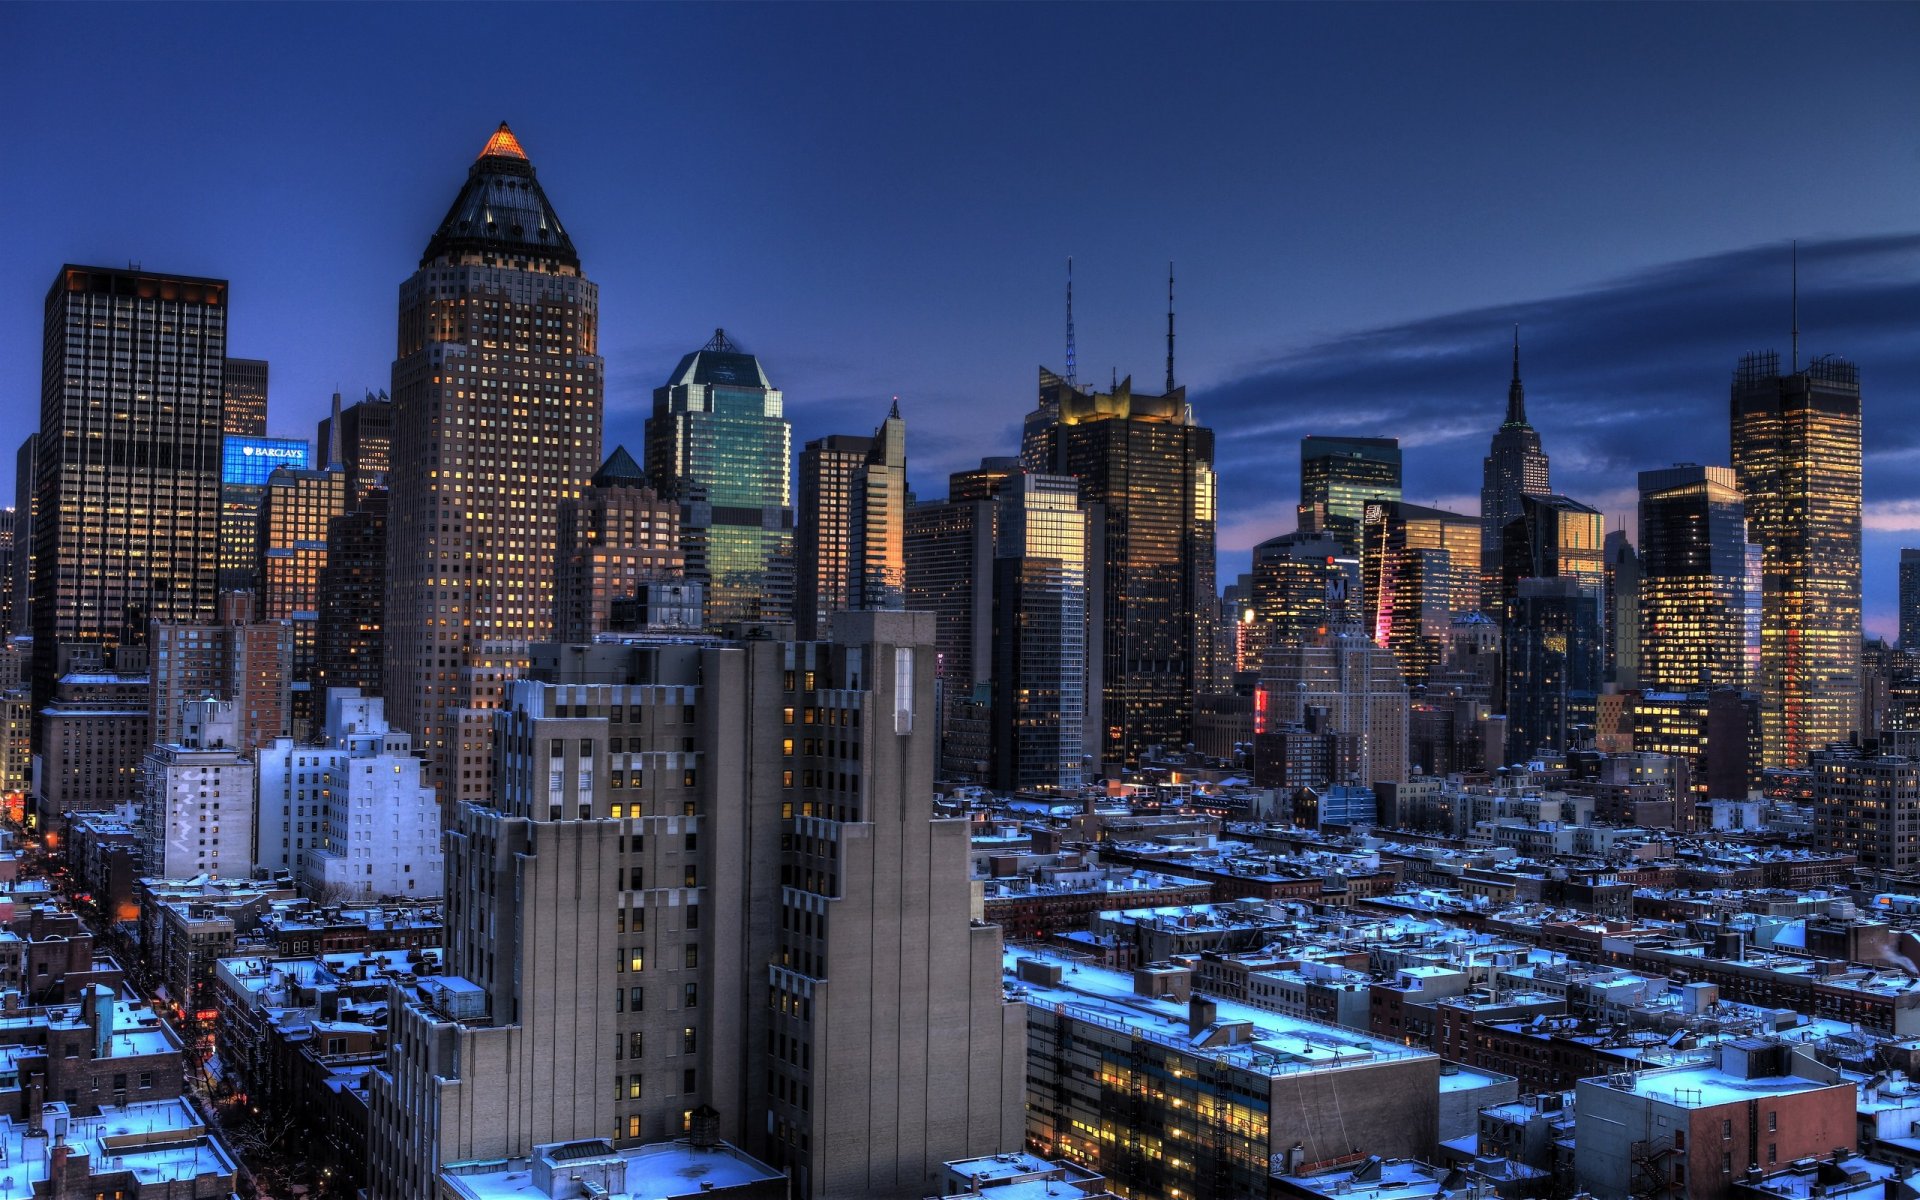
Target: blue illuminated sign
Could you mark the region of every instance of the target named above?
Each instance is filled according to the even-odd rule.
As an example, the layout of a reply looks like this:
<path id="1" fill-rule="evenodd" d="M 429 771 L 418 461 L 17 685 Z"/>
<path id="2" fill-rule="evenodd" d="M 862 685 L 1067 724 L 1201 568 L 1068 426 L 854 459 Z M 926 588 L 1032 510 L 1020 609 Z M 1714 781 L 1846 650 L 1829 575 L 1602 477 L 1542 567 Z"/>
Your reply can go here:
<path id="1" fill-rule="evenodd" d="M 303 469 L 310 468 L 310 445 L 303 439 L 269 438 L 225 434 L 223 444 L 222 483 L 238 485 L 264 485 L 274 469 L 282 466 Z"/>

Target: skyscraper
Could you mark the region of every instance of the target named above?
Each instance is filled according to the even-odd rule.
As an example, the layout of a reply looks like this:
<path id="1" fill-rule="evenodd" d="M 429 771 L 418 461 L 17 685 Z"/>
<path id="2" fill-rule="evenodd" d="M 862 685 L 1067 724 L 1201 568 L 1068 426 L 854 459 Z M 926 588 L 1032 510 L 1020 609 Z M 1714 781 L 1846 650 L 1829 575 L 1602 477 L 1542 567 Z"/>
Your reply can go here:
<path id="1" fill-rule="evenodd" d="M 361 402 L 341 408 L 339 392 L 334 394 L 334 411 L 319 423 L 316 443 L 322 466 L 338 465 L 346 471 L 350 507 L 358 507 L 372 488 L 387 486 L 391 460 L 393 407 L 386 392 L 368 390 Z"/>
<path id="2" fill-rule="evenodd" d="M 1505 527 L 1501 560 L 1503 576 L 1502 596 L 1509 598 L 1517 592 L 1517 583 L 1524 578 L 1571 577 L 1594 592 L 1597 605 L 1605 585 L 1604 522 L 1598 510 L 1565 496 L 1527 494 L 1522 497 L 1517 517 Z"/>
<path id="3" fill-rule="evenodd" d="M 265 359 L 225 358 L 223 373 L 223 412 L 222 433 L 245 437 L 266 437 L 269 373 L 269 364 Z"/>
<path id="4" fill-rule="evenodd" d="M 1644 572 L 1639 555 L 1623 529 L 1606 532 L 1603 542 L 1605 581 L 1605 607 L 1609 633 L 1606 654 L 1606 680 L 1624 689 L 1634 689 L 1640 687 L 1640 599 Z"/>
<path id="5" fill-rule="evenodd" d="M 1597 699 L 1603 686 L 1604 652 L 1599 589 L 1571 575 L 1527 577 L 1518 581 L 1514 594 L 1505 602 L 1505 683 L 1509 762 L 1523 761 L 1541 749 L 1569 750 L 1578 747 L 1597 718 Z"/>
<path id="6" fill-rule="evenodd" d="M 1523 387 L 1520 374 L 1518 327 L 1514 335 L 1512 376 L 1509 387 L 1505 419 L 1493 437 L 1489 454 L 1484 458 L 1481 500 L 1482 542 L 1481 565 L 1482 574 L 1481 605 L 1486 612 L 1500 614 L 1503 599 L 1512 592 L 1506 585 L 1501 559 L 1504 552 L 1504 532 L 1508 524 L 1522 515 L 1521 497 L 1528 495 L 1545 495 L 1551 492 L 1548 456 L 1542 451 L 1540 436 L 1527 420 Z"/>
<path id="7" fill-rule="evenodd" d="M 1920 653 L 1920 549 L 1903 548 L 1900 553 L 1898 580 L 1898 630 L 1899 648 L 1910 653 Z"/>
<path id="8" fill-rule="evenodd" d="M 1332 737 L 1325 774 L 1326 782 L 1370 787 L 1377 782 L 1405 782 L 1408 769 L 1408 708 L 1406 683 L 1392 652 L 1375 645 L 1355 618 L 1335 616 L 1303 637 L 1269 646 L 1261 678 L 1262 698 L 1256 746 L 1265 738 L 1298 739 L 1303 730 L 1313 738 Z M 1261 747 L 1255 751 L 1265 759 L 1277 758 Z"/>
<path id="9" fill-rule="evenodd" d="M 269 477 L 279 468 L 308 469 L 311 465 L 311 447 L 303 440 L 246 436 L 228 433 L 222 437 L 218 581 L 220 591 L 256 590 L 259 585 L 259 525 L 261 504 Z"/>
<path id="10" fill-rule="evenodd" d="M 504 123 L 486 144 L 399 296 L 399 354 L 393 366 L 393 426 L 384 695 L 394 726 L 412 732 L 443 802 L 484 795 L 491 766 L 491 723 L 486 711 L 527 642 L 547 637 L 551 629 L 559 501 L 580 495 L 600 460 L 603 364 L 597 353 L 598 288 L 582 276 L 578 253 L 548 200 L 522 147 Z"/>
<path id="11" fill-rule="evenodd" d="M 794 599 L 793 518 L 791 506 L 791 429 L 783 414 L 783 394 L 771 384 L 758 359 L 717 331 L 709 343 L 682 358 L 665 385 L 654 391 L 652 415 L 646 423 L 645 467 L 657 490 L 682 505 L 681 536 L 688 578 L 706 586 L 709 623 L 792 620 Z"/>
<path id="12" fill-rule="evenodd" d="M 901 608 L 905 585 L 906 454 L 905 427 L 896 402 L 873 436 L 831 435 L 808 442 L 803 450 L 800 471 L 800 515 L 796 537 L 795 625 L 802 638 L 828 626 L 833 612 Z"/>
<path id="13" fill-rule="evenodd" d="M 1101 764 L 1136 764 L 1150 746 L 1180 747 L 1190 740 L 1193 701 L 1207 678 L 1215 604 L 1215 484 L 1212 430 L 1197 425 L 1182 387 L 1162 396 L 1134 392 L 1130 376 L 1108 393 L 1065 391 L 1052 435 L 1054 473 L 1077 477 L 1083 505 L 1101 505 L 1097 538 L 1104 547 L 1104 610 L 1095 617 L 1102 639 Z"/>
<path id="14" fill-rule="evenodd" d="M 1745 355 L 1734 375 L 1731 402 L 1732 463 L 1746 504 L 1749 537 L 1761 547 L 1762 579 L 1760 676 L 1763 762 L 1768 767 L 1802 767 L 1812 751 L 1848 738 L 1857 708 L 1861 630 L 1861 398 L 1857 366 L 1827 355 L 1782 376 L 1775 352 Z"/>
<path id="15" fill-rule="evenodd" d="M 34 694 L 36 709 L 51 698 L 62 644 L 87 643 L 109 652 L 120 644 L 144 642 L 149 622 L 203 623 L 214 615 L 217 576 L 223 384 L 227 322 L 227 285 L 224 281 L 119 269 L 65 266 L 47 294 L 34 530 Z"/>
<path id="16" fill-rule="evenodd" d="M 1301 532 L 1331 532 L 1352 552 L 1359 552 L 1366 505 L 1371 501 L 1400 501 L 1402 494 L 1402 457 L 1397 438 L 1382 438 L 1308 436 L 1302 439 L 1298 526 Z"/>
<path id="17" fill-rule="evenodd" d="M 325 691 L 316 689 L 317 627 L 320 577 L 328 562 L 328 538 L 332 522 L 347 510 L 345 473 L 339 469 L 301 470 L 282 467 L 270 475 L 260 503 L 258 549 L 259 614 L 267 620 L 290 620 L 293 629 L 292 734 L 303 742 L 311 736 L 322 713 Z"/>
<path id="18" fill-rule="evenodd" d="M 31 634 L 33 626 L 32 604 L 34 563 L 36 491 L 37 481 L 35 466 L 39 435 L 35 431 L 25 438 L 16 452 L 14 555 L 11 564 L 11 575 L 3 584 L 11 590 L 11 610 L 14 615 L 14 634 Z"/>
<path id="19" fill-rule="evenodd" d="M 1069 790 L 1081 785 L 1087 696 L 1088 623 L 1087 618 L 1087 515 L 1080 506 L 1077 483 L 1072 477 L 1023 473 L 1010 477 L 998 497 L 993 582 L 993 784 L 999 789 L 1054 788 Z"/>
<path id="20" fill-rule="evenodd" d="M 239 749 L 249 752 L 291 732 L 294 659 L 294 628 L 291 620 L 260 618 L 252 592 L 221 593 L 215 621 L 204 624 L 154 624 L 149 634 L 151 742 L 172 743 L 180 740 L 187 703 L 210 697 L 234 703 L 235 735 Z"/>
<path id="21" fill-rule="evenodd" d="M 831 642 L 704 643 L 682 636 L 589 646 L 541 646 L 501 712 L 499 797 L 462 807 L 446 845 L 447 971 L 395 1010 L 387 1065 L 371 1079 L 370 1195 L 395 1200 L 438 1194 L 434 1176 L 445 1163 L 523 1155 L 539 1143 L 609 1137 L 622 1146 L 684 1137 L 692 1120 L 791 1172 L 795 1197 L 920 1197 L 936 1192 L 941 1161 L 1018 1146 L 1024 1117 L 1025 1009 L 1000 988 L 1001 930 L 967 920 L 966 822 L 932 819 L 933 617 L 901 612 L 839 614 Z"/>
<path id="22" fill-rule="evenodd" d="M 356 509 L 334 519 L 329 527 L 327 564 L 320 570 L 316 634 L 314 685 L 320 696 L 335 688 L 350 688 L 371 696 L 382 686 L 384 674 L 381 663 L 387 570 L 387 489 L 376 486 L 361 496 Z"/>
<path id="23" fill-rule="evenodd" d="M 1297 531 L 1266 540 L 1254 548 L 1252 579 L 1257 645 L 1252 652 L 1257 666 L 1266 647 L 1302 638 L 1334 616 L 1357 616 L 1361 603 L 1360 565 L 1357 557 L 1334 533 Z"/>
<path id="24" fill-rule="evenodd" d="M 633 595 L 640 583 L 682 576 L 684 567 L 679 532 L 679 505 L 659 496 L 623 445 L 617 448 L 592 476 L 591 485 L 579 498 L 562 501 L 560 508 L 555 621 L 556 639 L 569 642 L 588 642 L 608 628 L 614 601 Z"/>
<path id="25" fill-rule="evenodd" d="M 1481 524 L 1476 518 L 1400 501 L 1374 500 L 1365 505 L 1362 532 L 1363 627 L 1376 643 L 1395 652 L 1410 685 L 1424 684 L 1445 656 L 1454 614 L 1474 611 L 1479 603 L 1480 584 Z"/>
<path id="26" fill-rule="evenodd" d="M 1754 555 L 1747 539 L 1746 508 L 1731 468 L 1685 465 L 1640 472 L 1639 521 L 1642 575 L 1639 611 L 1639 680 L 1645 688 L 1678 692 L 1749 686 L 1758 670 L 1760 598 L 1757 579 L 1748 579 Z"/>

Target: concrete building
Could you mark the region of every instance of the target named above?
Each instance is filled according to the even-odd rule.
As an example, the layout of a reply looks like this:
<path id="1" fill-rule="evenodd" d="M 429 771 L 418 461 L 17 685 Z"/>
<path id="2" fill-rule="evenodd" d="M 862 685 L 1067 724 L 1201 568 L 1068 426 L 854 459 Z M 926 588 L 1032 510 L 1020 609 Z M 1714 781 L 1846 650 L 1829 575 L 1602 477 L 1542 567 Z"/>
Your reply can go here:
<path id="1" fill-rule="evenodd" d="M 381 690 L 396 724 L 413 734 L 444 805 L 489 796 L 491 715 L 503 677 L 516 671 L 526 643 L 550 637 L 559 501 L 580 496 L 601 458 L 603 364 L 598 352 L 598 294 L 521 145 L 503 122 L 468 170 L 465 182 L 400 290 L 393 381 L 387 592 L 383 623 L 385 680 Z"/>
<path id="2" fill-rule="evenodd" d="M 384 717 L 384 700 L 337 688 L 327 694 L 324 745 L 330 756 L 324 791 L 321 847 L 308 853 L 299 868 L 310 893 L 333 902 L 388 897 L 420 898 L 438 895 L 444 881 L 440 815 L 432 789 L 421 782 L 421 761 L 412 754 L 410 734 L 392 729 Z"/>
<path id="3" fill-rule="evenodd" d="M 685 570 L 680 541 L 678 504 L 657 494 L 624 446 L 617 448 L 594 474 L 582 496 L 561 500 L 559 518 L 559 549 L 556 559 L 554 637 L 560 642 L 584 642 L 609 629 L 613 605 L 650 581 L 680 577 Z"/>
<path id="4" fill-rule="evenodd" d="M 1865 756 L 1851 746 L 1838 746 L 1814 753 L 1811 762 L 1815 781 L 1814 843 L 1825 850 L 1854 855 L 1862 868 L 1894 872 L 1910 872 L 1920 865 L 1920 760 L 1896 755 Z"/>
<path id="5" fill-rule="evenodd" d="M 258 618 L 252 593 L 238 592 L 221 594 L 214 622 L 203 624 L 155 624 L 149 632 L 151 741 L 162 743 L 178 741 L 186 702 L 210 697 L 233 702 L 239 721 L 238 739 L 241 749 L 252 750 L 291 733 L 295 634 L 292 620 Z"/>
<path id="6" fill-rule="evenodd" d="M 107 670 L 93 654 L 82 654 L 66 660 L 51 702 L 37 712 L 41 743 L 35 775 L 34 806 L 44 827 L 56 827 L 63 814 L 72 811 L 105 811 L 141 799 L 141 761 L 153 743 L 149 710 L 150 682 L 143 653 L 122 651 L 115 656 L 126 661 L 126 670 Z"/>
<path id="7" fill-rule="evenodd" d="M 1269 646 L 1260 684 L 1265 694 L 1262 730 L 1303 729 L 1336 734 L 1337 759 L 1329 782 L 1370 786 L 1379 782 L 1403 782 L 1407 777 L 1407 689 L 1394 655 L 1368 638 L 1356 620 L 1331 620 L 1301 640 Z M 1324 709 L 1324 719 L 1313 712 Z"/>
<path id="8" fill-rule="evenodd" d="M 232 701 L 205 699 L 185 703 L 179 741 L 155 744 L 142 763 L 144 790 L 142 817 L 147 837 L 144 869 L 148 875 L 172 878 L 201 876 L 245 878 L 252 872 L 255 811 L 255 764 L 240 748 L 238 711 Z"/>
<path id="9" fill-rule="evenodd" d="M 1000 930 L 968 921 L 967 823 L 932 819 L 934 619 L 930 613 L 841 613 L 831 643 L 720 642 L 678 635 L 540 648 L 499 714 L 497 805 L 464 805 L 447 842 L 447 969 L 395 1006 L 394 1051 L 372 1081 L 371 1195 L 420 1197 L 447 1163 L 525 1157 L 548 1142 L 608 1138 L 619 1149 L 702 1129 L 792 1173 L 796 1196 L 924 1196 L 945 1160 L 1011 1148 L 1020 1142 L 1023 1009 L 1004 1001 L 999 984 Z"/>

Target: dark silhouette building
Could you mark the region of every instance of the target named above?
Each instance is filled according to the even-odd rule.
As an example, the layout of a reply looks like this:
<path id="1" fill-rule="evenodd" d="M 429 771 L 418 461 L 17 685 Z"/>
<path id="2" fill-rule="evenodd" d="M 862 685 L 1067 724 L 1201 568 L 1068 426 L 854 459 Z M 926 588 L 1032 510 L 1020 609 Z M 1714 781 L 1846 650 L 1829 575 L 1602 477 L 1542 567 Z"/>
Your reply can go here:
<path id="1" fill-rule="evenodd" d="M 1499 614 L 1503 599 L 1511 593 L 1502 561 L 1506 526 L 1522 515 L 1521 497 L 1551 493 L 1549 459 L 1542 450 L 1540 436 L 1527 420 L 1523 385 L 1520 377 L 1518 327 L 1514 336 L 1512 376 L 1509 387 L 1505 419 L 1493 437 L 1489 454 L 1484 458 L 1481 500 L 1482 542 L 1482 606 L 1488 613 Z"/>

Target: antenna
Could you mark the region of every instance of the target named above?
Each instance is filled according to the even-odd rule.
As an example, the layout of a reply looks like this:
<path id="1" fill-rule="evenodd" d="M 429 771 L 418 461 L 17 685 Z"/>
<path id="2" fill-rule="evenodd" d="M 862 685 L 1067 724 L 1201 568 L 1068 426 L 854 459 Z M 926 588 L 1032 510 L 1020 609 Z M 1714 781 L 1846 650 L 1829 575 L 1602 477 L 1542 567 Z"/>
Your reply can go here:
<path id="1" fill-rule="evenodd" d="M 1066 341 L 1065 380 L 1070 387 L 1077 385 L 1077 377 L 1075 331 L 1072 310 L 1072 256 L 1067 256 L 1066 309 Z"/>
<path id="2" fill-rule="evenodd" d="M 1170 259 L 1169 264 L 1167 355 L 1166 370 L 1166 393 L 1171 394 L 1175 387 L 1174 364 L 1174 278 L 1173 263 Z"/>
<path id="3" fill-rule="evenodd" d="M 1797 274 L 1797 238 L 1792 243 L 1791 257 L 1792 261 L 1792 281 L 1791 290 L 1792 322 L 1791 343 L 1792 373 L 1798 374 L 1798 344 L 1799 340 Z"/>

